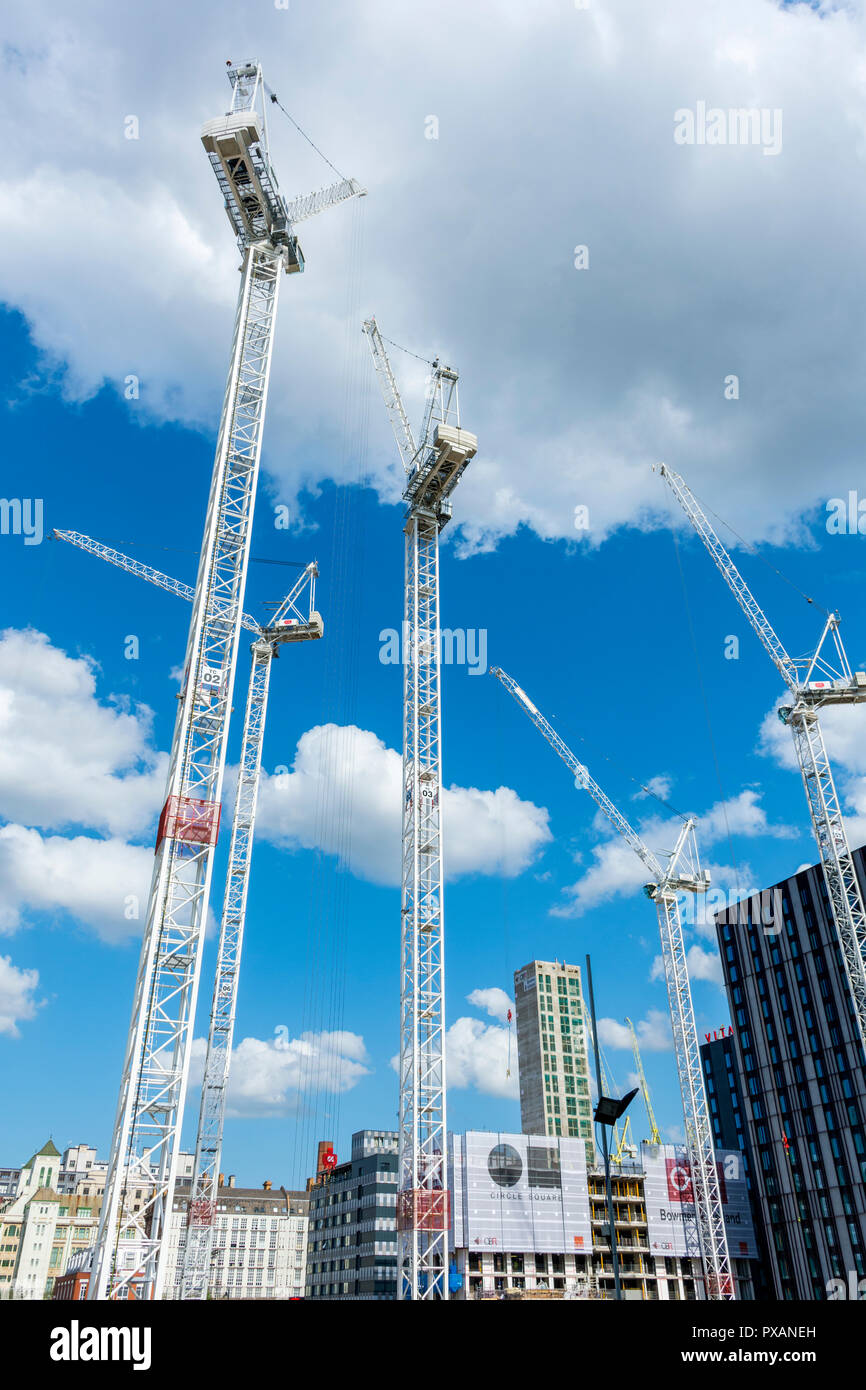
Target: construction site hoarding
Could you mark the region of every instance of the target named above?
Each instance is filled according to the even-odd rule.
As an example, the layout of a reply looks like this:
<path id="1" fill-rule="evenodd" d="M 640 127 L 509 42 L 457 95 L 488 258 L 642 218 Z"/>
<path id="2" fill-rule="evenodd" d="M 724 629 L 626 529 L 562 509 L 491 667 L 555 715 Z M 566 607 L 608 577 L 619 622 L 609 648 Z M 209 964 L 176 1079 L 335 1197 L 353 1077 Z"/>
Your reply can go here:
<path id="1" fill-rule="evenodd" d="M 645 1200 L 650 1251 L 657 1256 L 688 1256 L 696 1259 L 700 1257 L 690 1164 L 685 1147 L 670 1145 L 653 1145 L 644 1143 L 640 1148 L 645 1180 Z M 736 1151 L 716 1150 L 716 1159 L 729 1252 L 732 1259 L 758 1259 L 758 1252 L 749 1202 L 742 1154 Z"/>
<path id="2" fill-rule="evenodd" d="M 451 1137 L 452 1245 L 456 1248 L 555 1253 L 591 1251 L 592 1243 L 585 1145 L 583 1140 L 504 1133 L 470 1132 Z"/>

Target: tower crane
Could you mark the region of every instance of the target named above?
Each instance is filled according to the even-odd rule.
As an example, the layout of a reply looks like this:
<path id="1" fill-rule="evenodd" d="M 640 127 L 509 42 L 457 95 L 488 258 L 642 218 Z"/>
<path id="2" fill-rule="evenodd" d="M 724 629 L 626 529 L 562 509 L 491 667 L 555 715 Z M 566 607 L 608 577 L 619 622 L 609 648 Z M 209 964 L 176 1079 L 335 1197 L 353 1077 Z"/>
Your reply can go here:
<path id="1" fill-rule="evenodd" d="M 626 1018 L 625 1021 L 630 1031 L 637 1073 L 639 1082 L 645 1105 L 650 1126 L 650 1144 L 661 1145 L 661 1138 L 655 1118 L 635 1028 L 630 1018 Z"/>
<path id="2" fill-rule="evenodd" d="M 830 613 L 813 655 L 792 660 L 688 486 L 679 474 L 662 463 L 657 468 L 690 520 L 739 605 L 791 693 L 793 703 L 779 708 L 779 718 L 791 730 L 853 1001 L 861 1043 L 866 1049 L 866 913 L 820 723 L 819 710 L 833 705 L 852 705 L 866 701 L 866 671 L 852 671 L 840 634 L 838 613 Z"/>
<path id="3" fill-rule="evenodd" d="M 233 95 L 228 113 L 206 123 L 201 133 L 243 258 L 230 364 L 219 429 L 184 668 L 185 679 L 176 717 L 164 805 L 159 821 L 152 879 L 88 1296 L 94 1299 L 125 1297 L 161 1298 L 166 1272 L 162 1253 L 167 1217 L 172 1208 L 215 847 L 219 828 L 219 811 L 279 289 L 282 273 L 302 271 L 304 263 L 292 222 L 292 207 L 279 192 L 268 151 L 262 71 L 256 62 L 227 67 Z M 319 210 L 363 192 L 354 181 L 343 181 L 309 200 L 300 213 Z M 116 1255 L 119 1229 L 130 1232 L 143 1256 L 139 1269 L 120 1269 Z M 140 1186 L 149 1192 L 137 1210 L 129 1210 L 125 1192 Z"/>
<path id="4" fill-rule="evenodd" d="M 316 562 L 308 565 L 265 626 L 245 614 L 242 625 L 255 631 L 235 804 L 199 1114 L 182 1271 L 181 1298 L 203 1299 L 207 1296 L 218 1176 L 247 902 L 262 753 L 272 663 L 285 643 L 319 639 L 323 634 L 323 622 L 315 606 Z M 55 530 L 53 537 L 67 542 L 190 602 L 195 596 L 193 588 L 80 533 Z M 310 588 L 306 613 L 300 606 L 305 589 Z"/>
<path id="5" fill-rule="evenodd" d="M 477 438 L 460 426 L 457 372 L 435 360 L 432 365 L 421 432 L 416 444 L 375 318 L 363 323 L 405 471 L 405 555 L 401 945 L 399 1175 L 397 1206 L 398 1252 L 398 1298 L 416 1300 L 448 1300 L 448 1216 L 444 1032 L 443 878 L 441 829 L 441 751 L 439 576 L 439 534 L 452 515 L 452 493 L 477 447 Z"/>
<path id="6" fill-rule="evenodd" d="M 719 1179 L 717 1170 L 687 966 L 678 895 L 684 892 L 703 893 L 709 888 L 709 872 L 700 870 L 694 818 L 686 818 L 665 865 L 651 851 L 515 681 L 499 667 L 490 671 L 503 684 L 575 777 L 575 786 L 587 791 L 618 834 L 623 837 L 649 870 L 652 879 L 643 890 L 656 906 L 679 1082 L 684 1112 L 686 1143 L 690 1162 L 699 1248 L 707 1299 L 734 1299 L 734 1293 Z"/>

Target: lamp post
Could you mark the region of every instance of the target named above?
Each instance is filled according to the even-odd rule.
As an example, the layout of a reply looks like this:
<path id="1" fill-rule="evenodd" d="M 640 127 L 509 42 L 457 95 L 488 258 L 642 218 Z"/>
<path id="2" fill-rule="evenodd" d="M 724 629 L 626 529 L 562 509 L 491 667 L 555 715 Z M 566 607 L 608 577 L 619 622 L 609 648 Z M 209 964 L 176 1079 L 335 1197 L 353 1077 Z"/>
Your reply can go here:
<path id="1" fill-rule="evenodd" d="M 615 1291 L 615 1299 L 622 1298 L 611 1183 L 608 1129 L 617 1123 L 637 1093 L 637 1087 L 621 1099 L 605 1097 L 602 1091 L 600 1049 L 597 1034 L 597 1028 L 590 958 L 587 953 L 585 961 L 595 1059 L 598 1099 L 594 1119 L 601 1129 L 605 1176 L 605 1186 Z"/>

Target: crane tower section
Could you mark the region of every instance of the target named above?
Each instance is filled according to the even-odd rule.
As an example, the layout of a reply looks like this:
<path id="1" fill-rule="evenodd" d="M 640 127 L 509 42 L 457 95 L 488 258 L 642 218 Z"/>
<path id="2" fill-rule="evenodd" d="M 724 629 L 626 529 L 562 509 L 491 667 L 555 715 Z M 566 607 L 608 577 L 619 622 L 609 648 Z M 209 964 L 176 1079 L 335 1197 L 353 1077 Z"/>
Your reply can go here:
<path id="1" fill-rule="evenodd" d="M 444 1052 L 444 958 L 439 578 L 439 534 L 451 516 L 451 495 L 477 447 L 477 438 L 460 426 L 457 372 L 436 360 L 432 364 L 421 434 L 416 445 L 375 319 L 364 325 L 405 470 L 404 653 L 399 1147 L 398 1236 L 398 1297 L 409 1300 L 446 1300 L 448 1296 L 448 1225 L 446 1091 Z"/>
<path id="2" fill-rule="evenodd" d="M 243 257 L 230 363 L 218 437 L 164 803 L 157 831 L 154 865 L 89 1294 L 93 1298 L 161 1297 L 165 1264 L 161 1257 L 167 1216 L 172 1206 L 215 849 L 230 715 L 278 297 L 282 272 L 303 265 L 268 157 L 264 114 L 255 109 L 264 92 L 258 63 L 229 68 L 233 94 L 230 112 L 205 126 L 201 137 L 214 166 Z M 120 1237 L 131 1240 L 142 1255 L 130 1269 L 118 1257 Z M 138 1211 L 131 1210 L 126 1193 L 139 1187 L 148 1192 Z"/>
<path id="3" fill-rule="evenodd" d="M 236 1012 L 263 744 L 272 665 L 284 644 L 319 639 L 324 634 L 321 616 L 315 609 L 315 583 L 318 572 L 315 563 L 309 565 L 251 647 L 252 662 L 244 724 L 224 902 L 221 923 L 201 1098 L 182 1273 L 181 1298 L 205 1299 L 208 1294 L 214 1221 L 230 1062 Z M 309 585 L 308 612 L 301 611 L 299 600 Z"/>

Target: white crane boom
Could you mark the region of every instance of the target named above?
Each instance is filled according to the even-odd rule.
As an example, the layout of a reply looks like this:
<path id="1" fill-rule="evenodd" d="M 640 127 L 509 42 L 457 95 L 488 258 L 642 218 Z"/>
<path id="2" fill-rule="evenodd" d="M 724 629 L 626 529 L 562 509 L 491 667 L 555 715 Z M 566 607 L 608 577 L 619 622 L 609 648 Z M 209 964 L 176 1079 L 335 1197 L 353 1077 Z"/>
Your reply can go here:
<path id="1" fill-rule="evenodd" d="M 52 537 L 69 543 L 113 565 L 189 602 L 195 599 L 195 589 L 191 586 L 164 574 L 141 562 L 80 533 L 55 528 L 52 532 Z M 243 627 L 256 633 L 260 633 L 261 625 L 250 615 L 242 613 L 241 623 Z"/>
<path id="2" fill-rule="evenodd" d="M 413 434 L 387 353 L 375 317 L 363 323 L 363 330 L 367 335 L 385 405 L 407 476 L 413 469 L 418 451 Z"/>
<path id="3" fill-rule="evenodd" d="M 443 874 L 441 828 L 442 765 L 440 680 L 439 533 L 451 515 L 450 495 L 478 444 L 475 436 L 460 428 L 456 371 L 433 362 L 424 427 L 417 450 L 375 320 L 364 325 L 406 472 L 404 624 L 403 775 L 400 1051 L 399 1188 L 397 1196 L 398 1262 L 398 1298 L 410 1300 L 448 1300 L 448 1240 L 447 1139 L 444 1038 Z"/>
<path id="4" fill-rule="evenodd" d="M 311 193 L 297 197 L 286 204 L 286 214 L 291 224 L 296 224 L 355 196 L 366 196 L 366 190 L 354 179 L 345 179 Z"/>
<path id="5" fill-rule="evenodd" d="M 695 1204 L 698 1251 L 708 1300 L 735 1298 L 718 1171 L 716 1164 L 687 965 L 678 894 L 705 892 L 709 885 L 709 873 L 700 869 L 693 817 L 684 822 L 664 868 L 516 682 L 499 667 L 490 671 L 506 688 L 575 776 L 576 785 L 588 791 L 615 829 L 628 842 L 654 876 L 644 890 L 656 905 L 682 1103 Z"/>
<path id="6" fill-rule="evenodd" d="M 855 1012 L 860 1041 L 866 1051 L 866 912 L 819 718 L 819 711 L 823 706 L 860 703 L 866 700 L 866 672 L 852 671 L 839 631 L 839 615 L 830 613 L 815 653 L 799 662 L 791 660 L 741 576 L 714 529 L 682 477 L 662 463 L 658 468 L 691 522 L 793 695 L 794 704 L 779 708 L 780 718 L 791 730 L 825 878 Z M 822 655 L 826 640 L 832 635 L 835 658 Z"/>
<path id="7" fill-rule="evenodd" d="M 186 656 L 184 685 L 177 711 L 164 806 L 158 826 L 155 860 L 88 1298 L 126 1297 L 161 1298 L 165 1276 L 164 1242 L 168 1213 L 172 1210 L 221 799 L 226 750 L 281 273 L 303 269 L 303 260 L 270 164 L 264 115 L 255 108 L 262 95 L 261 66 L 252 63 L 228 68 L 234 95 L 229 113 L 205 124 L 201 138 L 216 174 L 243 257 L 230 363 L 211 483 Z M 121 1236 L 130 1237 L 142 1254 L 142 1263 L 125 1269 L 117 1257 Z M 139 1205 L 126 1199 L 137 1187 L 148 1193 Z"/>

